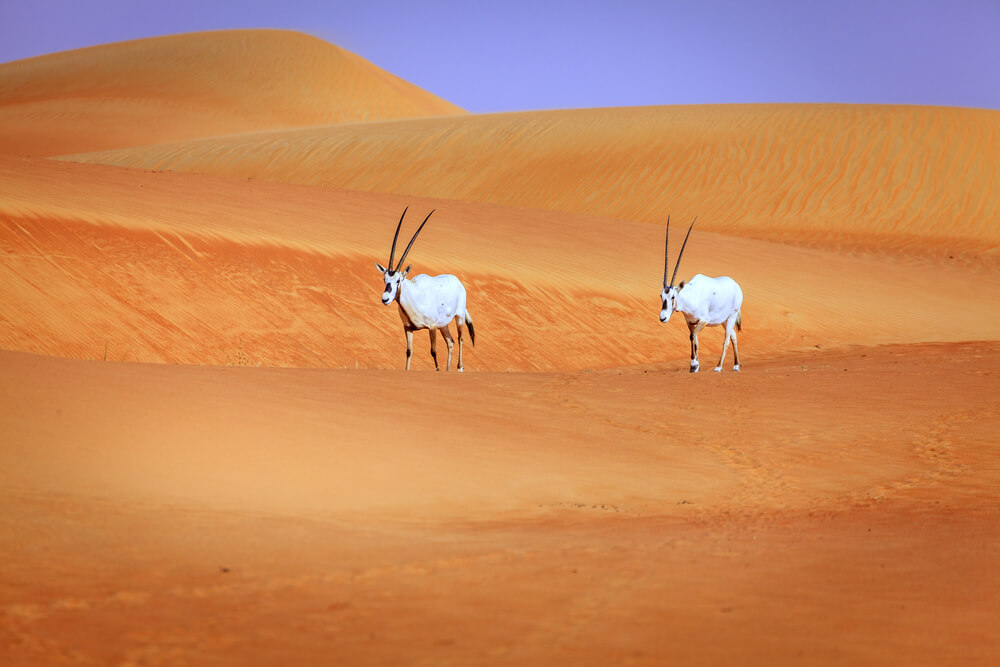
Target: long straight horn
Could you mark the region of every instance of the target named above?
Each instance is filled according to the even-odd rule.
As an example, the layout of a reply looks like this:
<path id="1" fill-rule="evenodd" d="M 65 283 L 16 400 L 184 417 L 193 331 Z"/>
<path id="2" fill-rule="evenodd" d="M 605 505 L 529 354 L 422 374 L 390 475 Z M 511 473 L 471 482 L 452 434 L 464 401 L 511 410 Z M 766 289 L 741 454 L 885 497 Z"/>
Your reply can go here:
<path id="1" fill-rule="evenodd" d="M 668 214 L 668 218 L 666 228 L 665 254 L 663 280 L 663 287 L 667 288 L 667 276 L 669 269 L 669 229 L 670 217 Z"/>
<path id="2" fill-rule="evenodd" d="M 402 265 L 414 242 L 428 220 L 436 209 L 433 209 L 428 215 L 414 234 L 402 255 L 396 267 L 397 272 Z"/>
<path id="3" fill-rule="evenodd" d="M 404 210 L 396 229 L 391 249 L 389 262 L 388 265 L 389 270 L 392 271 L 393 269 L 393 261 L 396 244 L 403 220 L 408 209 L 408 205 Z"/>
<path id="4" fill-rule="evenodd" d="M 680 251 L 670 283 L 671 288 L 674 284 L 679 267 L 680 262 L 689 236 L 692 229 L 695 221 L 697 220 L 697 215 L 692 222 L 686 235 Z"/>

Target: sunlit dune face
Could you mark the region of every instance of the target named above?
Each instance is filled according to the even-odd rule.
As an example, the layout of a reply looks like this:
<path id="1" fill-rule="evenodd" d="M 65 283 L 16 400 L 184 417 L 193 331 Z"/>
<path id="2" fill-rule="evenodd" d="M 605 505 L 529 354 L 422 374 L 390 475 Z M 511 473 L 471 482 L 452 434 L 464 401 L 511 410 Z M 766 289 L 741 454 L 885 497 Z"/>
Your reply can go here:
<path id="1" fill-rule="evenodd" d="M 666 211 L 702 213 L 703 231 L 764 239 L 858 243 L 860 236 L 881 234 L 880 246 L 889 243 L 925 247 L 924 239 L 964 238 L 977 243 L 996 243 L 1000 201 L 990 189 L 977 184 L 1000 182 L 1000 111 L 856 105 L 723 105 L 719 106 L 575 110 L 423 118 L 387 123 L 349 124 L 186 141 L 166 146 L 137 146 L 72 157 L 76 160 L 132 167 L 316 185 L 381 193 L 412 194 L 530 209 L 568 212 L 661 225 Z M 976 184 L 970 185 L 969 165 L 976 165 Z"/>

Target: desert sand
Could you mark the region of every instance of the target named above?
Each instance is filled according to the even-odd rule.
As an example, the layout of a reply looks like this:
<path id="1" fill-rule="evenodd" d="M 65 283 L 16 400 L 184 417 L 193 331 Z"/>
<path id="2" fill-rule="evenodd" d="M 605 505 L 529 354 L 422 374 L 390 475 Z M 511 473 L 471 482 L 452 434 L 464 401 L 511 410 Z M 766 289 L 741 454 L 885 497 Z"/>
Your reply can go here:
<path id="1" fill-rule="evenodd" d="M 0 65 L 0 493 L 5 510 L 0 516 L 0 664 L 995 664 L 1000 658 L 1000 450 L 1000 263 L 1000 111 L 833 105 L 667 107 L 470 115 L 337 47 L 293 32 L 237 31 L 141 40 Z M 436 211 L 409 256 L 416 272 L 457 274 L 467 286 L 478 339 L 465 347 L 466 373 L 434 373 L 425 331 L 416 333 L 414 371 L 403 373 L 405 343 L 397 312 L 379 302 L 392 231 L 405 206 L 407 237 L 429 211 Z M 669 213 L 674 254 L 691 218 L 699 216 L 678 275 L 732 275 L 744 288 L 741 373 L 711 373 L 722 345 L 718 328 L 702 332 L 702 374 L 689 374 L 687 330 L 679 318 L 658 322 L 664 227 Z M 233 75 L 234 53 L 258 62 L 254 82 Z"/>

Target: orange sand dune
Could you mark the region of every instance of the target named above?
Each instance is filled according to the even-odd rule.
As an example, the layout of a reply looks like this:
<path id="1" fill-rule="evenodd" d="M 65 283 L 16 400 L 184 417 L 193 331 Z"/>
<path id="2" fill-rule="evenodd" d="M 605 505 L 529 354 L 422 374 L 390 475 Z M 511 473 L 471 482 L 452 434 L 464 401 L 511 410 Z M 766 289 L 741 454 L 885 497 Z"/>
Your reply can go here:
<path id="1" fill-rule="evenodd" d="M 957 109 L 839 106 L 749 106 L 583 110 L 473 117 L 323 42 L 292 33 L 255 31 L 183 36 L 103 47 L 0 66 L 0 154 L 0 168 L 0 665 L 96 664 L 873 665 L 996 665 L 1000 660 L 999 456 L 1000 290 L 1000 113 Z M 432 207 L 437 210 L 409 257 L 415 272 L 458 274 L 468 287 L 478 344 L 466 348 L 466 373 L 402 372 L 404 339 L 395 307 L 382 307 L 376 260 L 386 262 L 394 223 L 407 205 L 406 237 Z M 745 289 L 740 372 L 688 374 L 688 333 L 680 319 L 658 323 L 665 214 L 674 213 L 674 254 L 689 218 L 700 214 L 679 274 L 731 274 Z M 721 345 L 718 329 L 702 333 L 702 367 L 713 367 Z M 431 370 L 426 333 L 416 335 L 415 370 Z M 59 162 L 36 156 L 79 153 Z"/>
<path id="2" fill-rule="evenodd" d="M 400 368 L 405 347 L 397 312 L 380 304 L 382 283 L 373 263 L 387 260 L 392 231 L 404 206 L 411 206 L 406 235 L 432 207 L 438 208 L 408 259 L 419 273 L 454 272 L 465 281 L 479 340 L 467 349 L 467 366 L 473 370 L 546 370 L 603 368 L 673 359 L 678 369 L 687 365 L 688 335 L 680 317 L 663 326 L 658 320 L 663 234 L 661 226 L 567 214 L 192 175 L 128 171 L 112 167 L 7 158 L 0 161 L 0 245 L 6 257 L 0 268 L 0 348 L 79 358 L 237 365 Z M 680 276 L 732 274 L 746 294 L 740 343 L 747 366 L 758 356 L 805 348 L 931 341 L 1000 339 L 1000 312 L 986 305 L 1000 302 L 1000 273 L 955 262 L 839 253 L 716 234 L 699 229 L 691 237 Z M 720 329 L 703 333 L 703 360 L 714 366 L 721 347 Z M 417 335 L 415 368 L 432 368 L 426 334 Z M 673 248 L 677 252 L 683 229 L 677 229 Z"/>
<path id="3" fill-rule="evenodd" d="M 743 374 L 688 376 L 669 367 L 592 373 L 454 374 L 165 366 L 63 360 L 0 352 L 0 503 L 4 566 L 0 584 L 0 662 L 6 665 L 97 664 L 641 664 L 828 664 L 994 665 L 999 657 L 1000 586 L 994 572 L 1000 556 L 997 438 L 1000 410 L 995 391 L 1000 358 L 997 342 L 855 349 L 760 359 Z"/>
<path id="4" fill-rule="evenodd" d="M 180 35 L 112 44 L 44 56 L 0 65 L 0 153 L 40 156 L 159 143 L 174 140 L 280 128 L 459 113 L 461 109 L 382 70 L 354 54 L 305 34 L 270 30 L 239 30 Z"/>
<path id="5" fill-rule="evenodd" d="M 222 175 L 378 192 L 391 192 L 661 223 L 669 212 L 685 221 L 699 214 L 701 229 L 771 239 L 834 243 L 873 248 L 883 245 L 924 253 L 981 255 L 985 250 L 995 264 L 1000 230 L 1000 112 L 970 109 L 841 105 L 730 105 L 557 111 L 428 119 L 262 133 L 70 156 L 72 160 L 154 169 Z"/>

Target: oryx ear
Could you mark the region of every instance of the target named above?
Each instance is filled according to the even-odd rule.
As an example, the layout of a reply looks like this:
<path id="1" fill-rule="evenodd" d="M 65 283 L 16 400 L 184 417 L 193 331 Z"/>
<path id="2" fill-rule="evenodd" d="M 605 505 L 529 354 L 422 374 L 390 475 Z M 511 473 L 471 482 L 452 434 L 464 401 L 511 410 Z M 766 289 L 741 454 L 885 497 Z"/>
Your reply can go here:
<path id="1" fill-rule="evenodd" d="M 409 272 L 412 268 L 412 265 L 408 265 L 402 273 L 402 276 L 405 277 Z"/>
<path id="2" fill-rule="evenodd" d="M 379 263 L 377 262 L 375 263 L 377 268 L 382 274 L 386 274 L 388 270 Z"/>

